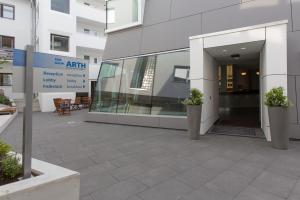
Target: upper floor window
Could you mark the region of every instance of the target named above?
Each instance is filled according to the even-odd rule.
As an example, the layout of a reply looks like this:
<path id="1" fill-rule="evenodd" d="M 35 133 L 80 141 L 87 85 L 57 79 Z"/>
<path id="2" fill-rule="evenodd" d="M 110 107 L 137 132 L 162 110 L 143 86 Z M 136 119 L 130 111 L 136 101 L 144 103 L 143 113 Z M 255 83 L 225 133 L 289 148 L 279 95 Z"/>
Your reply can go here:
<path id="1" fill-rule="evenodd" d="M 51 0 L 51 10 L 53 10 L 64 13 L 69 14 L 70 14 L 70 0 Z"/>
<path id="2" fill-rule="evenodd" d="M 67 36 L 58 35 L 54 34 L 51 34 L 51 50 L 60 51 L 68 52 L 69 50 L 69 37 Z"/>
<path id="3" fill-rule="evenodd" d="M 4 4 L 0 4 L 0 17 L 10 19 L 14 19 L 15 15 L 15 7 L 11 5 Z"/>
<path id="4" fill-rule="evenodd" d="M 15 48 L 14 47 L 14 37 L 5 36 L 1 36 L 0 34 L 0 48 L 11 49 Z"/>
<path id="5" fill-rule="evenodd" d="M 111 32 L 131 27 L 143 24 L 142 23 L 143 17 L 145 0 L 106 0 L 106 24 L 107 28 L 106 32 Z"/>

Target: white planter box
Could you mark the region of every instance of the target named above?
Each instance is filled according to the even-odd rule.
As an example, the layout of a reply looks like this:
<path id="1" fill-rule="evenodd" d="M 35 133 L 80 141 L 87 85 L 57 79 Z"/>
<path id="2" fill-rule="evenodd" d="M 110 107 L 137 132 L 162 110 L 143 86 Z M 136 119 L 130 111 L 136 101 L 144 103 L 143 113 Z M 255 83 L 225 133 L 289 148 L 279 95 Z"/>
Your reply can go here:
<path id="1" fill-rule="evenodd" d="M 34 174 L 38 174 L 40 176 L 36 176 L 29 179 L 23 180 L 9 184 L 0 186 L 0 199 L 3 200 L 79 200 L 80 184 L 80 173 L 66 169 L 49 163 L 34 159 L 32 159 L 32 170 Z"/>

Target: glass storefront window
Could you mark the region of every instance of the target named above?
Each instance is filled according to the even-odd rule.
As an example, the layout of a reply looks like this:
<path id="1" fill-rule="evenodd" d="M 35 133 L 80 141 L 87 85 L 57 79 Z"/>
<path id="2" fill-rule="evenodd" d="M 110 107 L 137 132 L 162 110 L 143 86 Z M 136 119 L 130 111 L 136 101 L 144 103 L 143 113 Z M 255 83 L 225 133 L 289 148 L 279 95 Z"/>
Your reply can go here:
<path id="1" fill-rule="evenodd" d="M 182 101 L 189 96 L 189 82 L 188 78 L 189 74 L 189 51 L 178 51 L 180 52 L 166 53 L 156 55 L 146 56 L 135 58 L 124 59 L 102 63 L 97 84 L 95 89 L 91 111 L 98 112 L 105 112 L 129 114 L 162 115 L 186 116 L 186 110 L 184 105 L 182 105 Z"/>
<path id="2" fill-rule="evenodd" d="M 118 100 L 119 96 L 119 92 L 121 76 L 122 71 L 123 61 L 121 60 L 122 61 L 106 62 L 102 63 L 98 80 L 97 84 L 95 88 L 93 99 L 93 103 L 91 107 L 92 112 L 93 111 L 100 112 L 105 112 L 116 113 L 117 111 Z"/>
<path id="3" fill-rule="evenodd" d="M 182 52 L 177 52 L 166 54 L 162 54 L 157 56 L 156 68 L 155 73 L 155 79 L 153 91 L 152 109 L 151 114 L 154 115 L 174 115 L 179 116 L 186 115 L 186 110 L 184 105 L 182 105 L 182 101 L 189 96 L 189 83 L 188 79 L 189 63 L 189 51 L 184 51 Z"/>
<path id="4" fill-rule="evenodd" d="M 123 68 L 121 84 L 119 100 L 118 109 L 118 113 L 146 114 L 150 114 L 151 110 L 151 101 L 153 80 L 154 78 L 155 62 L 156 56 L 148 56 L 150 57 L 145 57 L 129 59 L 125 60 Z"/>

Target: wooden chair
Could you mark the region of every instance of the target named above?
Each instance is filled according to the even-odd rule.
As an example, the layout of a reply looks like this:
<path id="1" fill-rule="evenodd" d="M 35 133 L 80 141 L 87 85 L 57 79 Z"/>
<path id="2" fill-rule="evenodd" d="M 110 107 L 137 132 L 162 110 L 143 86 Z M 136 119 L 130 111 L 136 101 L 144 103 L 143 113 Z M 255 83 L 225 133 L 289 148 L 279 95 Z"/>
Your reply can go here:
<path id="1" fill-rule="evenodd" d="M 89 108 L 89 107 L 91 103 L 91 98 L 89 97 L 82 97 L 81 100 L 81 102 L 83 106 L 83 108 Z"/>
<path id="2" fill-rule="evenodd" d="M 66 114 L 70 115 L 71 113 L 71 99 L 63 99 L 60 106 L 63 112 L 63 115 Z"/>
<path id="3" fill-rule="evenodd" d="M 62 101 L 62 99 L 60 98 L 54 98 L 53 101 L 56 109 L 55 112 L 56 112 L 60 115 L 64 114 L 63 113 L 63 111 L 61 107 Z"/>
<path id="4" fill-rule="evenodd" d="M 80 110 L 81 108 L 81 98 L 80 97 L 76 97 L 74 103 L 71 103 L 71 109 L 74 110 Z"/>

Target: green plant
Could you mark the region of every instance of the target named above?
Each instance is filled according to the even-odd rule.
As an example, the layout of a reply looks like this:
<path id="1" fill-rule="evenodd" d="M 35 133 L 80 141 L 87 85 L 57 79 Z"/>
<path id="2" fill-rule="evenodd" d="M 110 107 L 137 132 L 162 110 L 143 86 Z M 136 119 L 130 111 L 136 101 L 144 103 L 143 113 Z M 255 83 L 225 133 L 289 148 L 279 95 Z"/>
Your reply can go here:
<path id="1" fill-rule="evenodd" d="M 11 180 L 16 178 L 21 174 L 21 170 L 22 168 L 20 164 L 20 159 L 15 156 L 9 155 L 11 156 L 8 156 L 1 161 L 1 170 L 2 176 L 6 179 L 7 179 Z"/>
<path id="2" fill-rule="evenodd" d="M 185 105 L 202 105 L 203 103 L 203 98 L 204 94 L 202 92 L 195 88 L 192 88 L 190 91 L 190 97 L 186 99 L 182 102 Z"/>
<path id="3" fill-rule="evenodd" d="M 1 95 L 0 96 L 0 104 L 9 105 L 11 105 L 11 100 L 10 102 L 9 98 L 5 97 L 7 96 Z"/>
<path id="4" fill-rule="evenodd" d="M 0 159 L 5 157 L 11 150 L 11 146 L 0 140 Z"/>
<path id="5" fill-rule="evenodd" d="M 265 95 L 265 105 L 269 106 L 270 107 L 288 107 L 290 105 L 288 100 L 287 96 L 284 95 L 284 91 L 283 87 L 272 88 L 269 92 L 268 91 Z"/>

